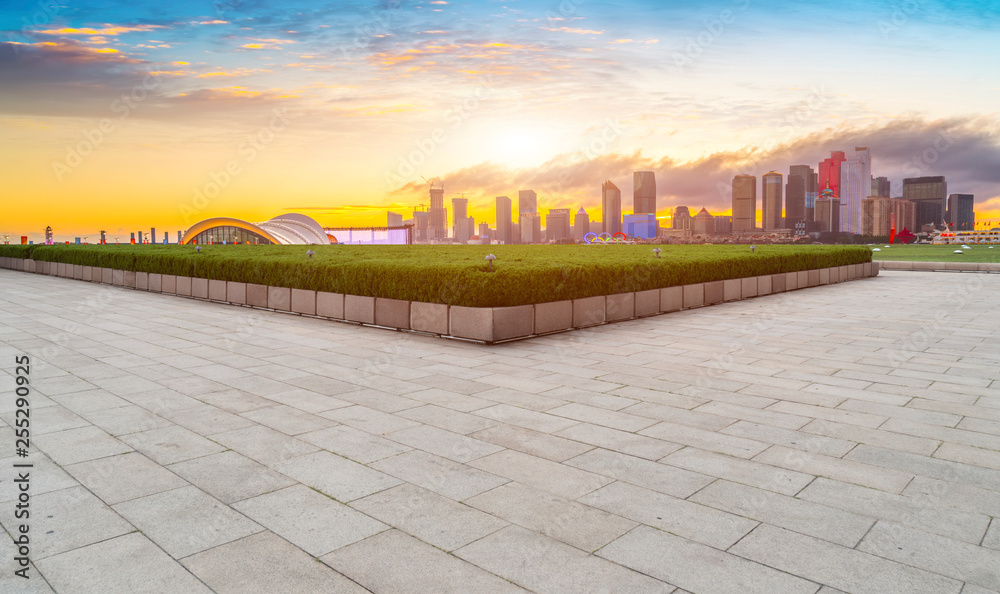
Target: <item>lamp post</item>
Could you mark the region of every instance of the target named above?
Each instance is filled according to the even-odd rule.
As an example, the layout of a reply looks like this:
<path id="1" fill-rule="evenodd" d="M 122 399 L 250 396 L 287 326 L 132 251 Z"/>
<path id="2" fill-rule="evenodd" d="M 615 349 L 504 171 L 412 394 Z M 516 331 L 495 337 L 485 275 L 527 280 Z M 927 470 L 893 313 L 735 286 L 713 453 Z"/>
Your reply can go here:
<path id="1" fill-rule="evenodd" d="M 661 249 L 657 247 L 658 248 L 654 248 L 653 251 L 658 259 L 660 258 Z"/>
<path id="2" fill-rule="evenodd" d="M 494 260 L 496 260 L 496 256 L 492 254 L 488 254 L 485 258 L 488 264 L 488 269 L 492 271 L 492 265 Z"/>

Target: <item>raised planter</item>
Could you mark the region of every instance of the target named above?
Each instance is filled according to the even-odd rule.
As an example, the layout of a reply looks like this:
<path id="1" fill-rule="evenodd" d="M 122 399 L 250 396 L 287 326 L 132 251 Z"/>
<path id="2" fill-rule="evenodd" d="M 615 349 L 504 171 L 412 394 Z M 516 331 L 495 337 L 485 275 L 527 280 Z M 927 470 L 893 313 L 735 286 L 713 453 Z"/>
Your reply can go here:
<path id="1" fill-rule="evenodd" d="M 226 291 L 227 301 L 234 304 L 243 305 L 247 303 L 246 297 L 247 287 L 246 283 L 228 281 Z"/>
<path id="2" fill-rule="evenodd" d="M 668 313 L 678 311 L 684 308 L 683 299 L 683 285 L 665 288 L 659 290 L 660 296 L 659 312 L 663 313 Z"/>
<path id="3" fill-rule="evenodd" d="M 148 284 L 148 291 L 153 292 L 161 292 L 162 284 L 162 275 L 155 273 L 150 273 L 148 277 L 147 286 Z M 190 296 L 190 290 L 189 288 L 187 295 Z"/>
<path id="4" fill-rule="evenodd" d="M 208 294 L 208 298 L 213 301 L 217 301 L 224 302 L 228 301 L 227 298 L 226 281 L 210 279 L 209 281 Z"/>
<path id="5" fill-rule="evenodd" d="M 291 294 L 290 303 L 291 311 L 297 313 L 305 315 L 316 315 L 316 291 L 311 290 L 291 289 Z"/>
<path id="6" fill-rule="evenodd" d="M 178 294 L 177 287 L 177 281 L 179 277 L 175 275 L 162 275 L 161 280 L 161 292 L 167 294 Z M 189 288 L 188 295 L 190 295 L 190 286 Z"/>
<path id="7" fill-rule="evenodd" d="M 605 321 L 609 322 L 625 320 L 635 317 L 635 293 L 621 293 L 623 294 L 606 295 L 606 308 Z"/>
<path id="8" fill-rule="evenodd" d="M 345 295 L 344 308 L 344 319 L 350 321 L 366 324 L 374 324 L 375 320 L 375 298 L 367 296 Z"/>
<path id="9" fill-rule="evenodd" d="M 186 296 L 190 297 L 192 294 L 192 278 L 185 276 L 176 276 L 176 294 L 182 296 Z"/>
<path id="10" fill-rule="evenodd" d="M 639 291 L 634 293 L 634 317 L 642 317 L 658 314 L 660 302 L 660 289 L 651 289 L 653 290 Z"/>
<path id="11" fill-rule="evenodd" d="M 536 334 L 544 334 L 548 333 L 568 330 L 573 328 L 573 302 L 569 300 L 534 304 L 534 328 Z"/>
<path id="12" fill-rule="evenodd" d="M 267 286 L 267 307 L 271 309 L 282 311 L 291 311 L 291 288 L 281 287 Z"/>
<path id="13" fill-rule="evenodd" d="M 149 274 L 145 272 L 136 272 L 136 282 L 135 287 L 137 290 L 148 291 Z"/>
<path id="14" fill-rule="evenodd" d="M 317 292 L 317 315 L 328 318 L 341 320 L 344 319 L 344 294 L 325 292 Z M 447 323 L 445 326 L 445 334 L 447 331 Z"/>
<path id="15" fill-rule="evenodd" d="M 696 307 L 700 307 L 705 305 L 705 283 L 699 283 L 697 284 L 683 285 L 683 308 L 688 309 Z"/>
<path id="16" fill-rule="evenodd" d="M 246 290 L 246 304 L 254 307 L 264 308 L 268 308 L 268 287 L 263 285 L 248 283 Z"/>
<path id="17" fill-rule="evenodd" d="M 450 334 L 455 337 L 487 342 L 495 342 L 515 338 L 525 337 L 534 334 L 533 322 L 534 318 L 534 305 L 529 305 L 511 307 L 489 308 L 478 308 L 455 306 L 450 306 Z"/>
<path id="18" fill-rule="evenodd" d="M 375 303 L 375 325 L 399 329 L 410 329 L 410 301 L 382 298 L 376 298 Z"/>
<path id="19" fill-rule="evenodd" d="M 596 296 L 585 298 L 572 300 L 573 308 L 572 320 L 574 328 L 579 328 L 601 324 L 606 321 L 606 296 Z"/>
<path id="20" fill-rule="evenodd" d="M 724 301 L 734 301 L 742 299 L 742 279 L 731 279 L 723 281 L 724 287 Z"/>

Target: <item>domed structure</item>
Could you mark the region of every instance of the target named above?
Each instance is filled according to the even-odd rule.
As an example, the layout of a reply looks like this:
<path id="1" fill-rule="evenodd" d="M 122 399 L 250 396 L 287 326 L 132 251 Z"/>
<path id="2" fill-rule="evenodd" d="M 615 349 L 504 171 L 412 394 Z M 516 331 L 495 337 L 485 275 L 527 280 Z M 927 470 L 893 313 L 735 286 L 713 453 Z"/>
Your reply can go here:
<path id="1" fill-rule="evenodd" d="M 290 213 L 280 215 L 270 220 L 260 223 L 250 223 L 236 218 L 218 217 L 198 222 L 185 232 L 181 244 L 228 244 L 325 245 L 331 243 L 330 237 L 322 227 L 313 218 L 297 213 Z"/>

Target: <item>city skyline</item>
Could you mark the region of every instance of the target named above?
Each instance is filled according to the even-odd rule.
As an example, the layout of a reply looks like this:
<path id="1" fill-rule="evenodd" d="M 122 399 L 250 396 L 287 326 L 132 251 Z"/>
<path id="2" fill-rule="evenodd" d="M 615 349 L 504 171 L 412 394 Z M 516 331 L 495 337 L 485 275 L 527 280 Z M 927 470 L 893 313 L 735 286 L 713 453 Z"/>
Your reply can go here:
<path id="1" fill-rule="evenodd" d="M 290 2 L 277 9 L 246 2 L 158 4 L 142 1 L 111 7 L 6 2 L 0 9 L 0 127 L 8 140 L 0 149 L 0 170 L 8 196 L 0 232 L 38 236 L 47 224 L 63 237 L 153 226 L 174 230 L 223 213 L 261 222 L 284 212 L 308 211 L 328 226 L 380 225 L 387 211 L 397 212 L 427 201 L 426 177 L 466 194 L 472 219 L 492 222 L 495 197 L 532 187 L 549 208 L 601 208 L 600 180 L 625 181 L 637 171 L 655 172 L 657 214 L 683 204 L 729 213 L 731 180 L 736 173 L 786 172 L 790 163 L 818 164 L 833 151 L 871 146 L 874 172 L 899 186 L 904 177 L 945 175 L 954 190 L 974 196 L 978 218 L 1000 220 L 1000 137 L 996 107 L 1000 87 L 988 58 L 997 54 L 997 7 L 987 3 L 921 3 L 909 13 L 890 3 L 797 5 L 794 11 L 742 2 L 674 3 L 524 2 L 510 7 L 439 1 L 424 4 Z M 779 42 L 767 35 L 776 25 L 786 32 Z M 838 69 L 816 69 L 834 54 Z M 782 67 L 759 70 L 780 57 Z"/>

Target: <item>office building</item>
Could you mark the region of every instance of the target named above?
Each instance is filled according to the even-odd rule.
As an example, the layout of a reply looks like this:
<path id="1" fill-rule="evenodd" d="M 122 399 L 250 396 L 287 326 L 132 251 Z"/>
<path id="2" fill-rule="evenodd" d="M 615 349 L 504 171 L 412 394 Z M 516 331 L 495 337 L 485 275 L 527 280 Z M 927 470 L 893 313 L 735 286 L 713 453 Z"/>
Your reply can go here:
<path id="1" fill-rule="evenodd" d="M 703 207 L 692 219 L 692 224 L 693 234 L 705 236 L 715 234 L 715 230 L 714 217 Z"/>
<path id="2" fill-rule="evenodd" d="M 531 190 L 520 190 L 518 193 L 519 200 L 518 209 L 519 216 L 522 213 L 537 213 L 537 195 L 535 191 Z"/>
<path id="3" fill-rule="evenodd" d="M 783 223 L 782 174 L 774 171 L 770 171 L 762 176 L 762 227 L 764 231 L 770 231 L 784 228 Z"/>
<path id="4" fill-rule="evenodd" d="M 414 239 L 421 241 L 427 241 L 429 238 L 429 213 L 425 211 L 414 211 L 412 215 L 414 230 Z"/>
<path id="5" fill-rule="evenodd" d="M 487 223 L 484 222 L 479 224 L 478 229 L 478 234 L 480 238 L 491 238 L 494 234 Z"/>
<path id="6" fill-rule="evenodd" d="M 891 188 L 888 178 L 883 176 L 883 177 L 872 178 L 870 196 L 885 197 L 890 197 Z"/>
<path id="7" fill-rule="evenodd" d="M 469 225 L 469 218 L 467 212 L 468 200 L 464 198 L 452 198 L 453 223 L 452 236 L 457 242 L 464 243 L 468 242 L 472 235 L 472 229 Z"/>
<path id="8" fill-rule="evenodd" d="M 391 212 L 387 212 L 387 227 L 398 227 L 403 225 L 403 218 L 402 214 L 395 213 L 390 211 Z"/>
<path id="9" fill-rule="evenodd" d="M 845 160 L 841 165 L 840 176 L 840 192 L 838 196 L 841 202 L 840 231 L 848 233 L 862 234 L 862 201 L 868 196 L 871 189 L 871 156 L 868 147 L 856 147 L 853 155 Z"/>
<path id="10" fill-rule="evenodd" d="M 813 220 L 812 216 L 818 192 L 816 187 L 817 183 L 817 173 L 807 165 L 794 165 L 790 167 L 785 189 L 785 228 L 794 228 L 795 224 L 804 221 L 808 223 Z"/>
<path id="11" fill-rule="evenodd" d="M 815 223 L 818 231 L 823 232 L 840 232 L 840 216 L 841 210 L 840 199 L 836 197 L 831 189 L 824 189 L 820 198 L 817 199 L 815 209 Z"/>
<path id="12" fill-rule="evenodd" d="M 671 227 L 674 229 L 689 230 L 692 228 L 692 217 L 687 206 L 678 206 L 674 211 Z"/>
<path id="13" fill-rule="evenodd" d="M 916 207 L 916 232 L 924 225 L 940 226 L 946 218 L 947 202 L 947 184 L 944 176 L 927 176 L 916 178 L 907 178 L 903 180 L 903 198 L 914 202 Z"/>
<path id="14" fill-rule="evenodd" d="M 633 177 L 633 210 L 634 214 L 656 214 L 656 186 L 654 172 L 650 171 L 635 171 Z"/>
<path id="15" fill-rule="evenodd" d="M 512 218 L 511 208 L 512 204 L 510 198 L 506 196 L 497 196 L 496 201 L 496 239 L 504 243 L 514 243 L 513 239 Z"/>
<path id="16" fill-rule="evenodd" d="M 714 231 L 716 235 L 727 234 L 731 234 L 733 231 L 732 216 L 720 216 L 714 216 Z"/>
<path id="17" fill-rule="evenodd" d="M 970 231 L 975 230 L 974 195 L 970 194 L 949 194 L 947 202 L 947 221 L 951 230 L 956 231 Z"/>
<path id="18" fill-rule="evenodd" d="M 905 229 L 912 230 L 915 225 L 915 205 L 910 201 L 899 198 L 889 198 L 878 196 L 870 196 L 863 201 L 862 208 L 863 212 L 862 229 L 862 234 L 866 236 L 888 236 L 892 234 L 893 223 L 897 233 Z"/>
<path id="19" fill-rule="evenodd" d="M 756 222 L 756 176 L 743 174 L 734 177 L 732 183 L 732 190 L 733 234 L 745 233 L 754 231 Z"/>
<path id="20" fill-rule="evenodd" d="M 658 233 L 658 223 L 654 213 L 641 213 L 637 214 L 625 215 L 623 221 L 623 231 L 626 236 L 643 239 L 653 239 L 657 237 Z"/>
<path id="21" fill-rule="evenodd" d="M 542 242 L 541 225 L 541 218 L 539 214 L 535 212 L 522 212 L 519 217 L 520 235 L 521 243 L 529 244 Z"/>
<path id="22" fill-rule="evenodd" d="M 824 160 L 819 163 L 818 180 L 819 192 L 828 188 L 833 191 L 833 196 L 838 197 L 840 196 L 841 165 L 846 159 L 845 153 L 841 151 L 832 151 L 830 157 Z"/>
<path id="23" fill-rule="evenodd" d="M 602 232 L 614 234 L 622 231 L 621 223 L 622 219 L 621 208 L 621 193 L 619 188 L 615 184 L 608 180 L 602 184 Z"/>
<path id="24" fill-rule="evenodd" d="M 585 209 L 581 207 L 575 216 L 573 228 L 573 238 L 581 241 L 585 235 L 590 232 L 590 223 L 589 216 Z"/>
<path id="25" fill-rule="evenodd" d="M 546 218 L 546 236 L 549 241 L 557 241 L 563 239 L 571 239 L 571 209 L 550 209 Z"/>
<path id="26" fill-rule="evenodd" d="M 437 188 L 432 184 L 430 187 L 430 206 L 428 214 L 427 240 L 439 240 L 444 239 L 447 235 L 447 212 L 444 206 L 444 191 L 443 184 Z"/>

